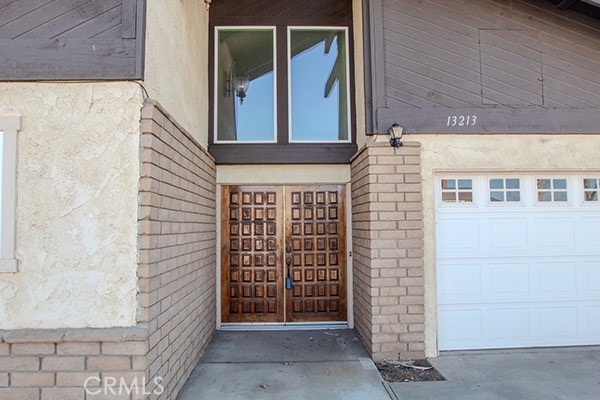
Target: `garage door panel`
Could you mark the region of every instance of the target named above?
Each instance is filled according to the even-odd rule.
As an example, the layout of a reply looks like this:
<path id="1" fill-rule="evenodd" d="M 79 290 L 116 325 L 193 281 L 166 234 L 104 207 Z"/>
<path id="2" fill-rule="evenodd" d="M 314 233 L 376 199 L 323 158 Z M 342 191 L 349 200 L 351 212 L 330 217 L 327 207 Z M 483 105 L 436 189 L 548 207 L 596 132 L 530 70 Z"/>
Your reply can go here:
<path id="1" fill-rule="evenodd" d="M 489 232 L 488 237 L 484 239 L 486 243 L 484 250 L 488 254 L 505 256 L 510 255 L 514 256 L 519 255 L 524 255 L 528 253 L 528 223 L 527 218 L 492 218 L 486 221 L 488 227 L 487 231 Z"/>
<path id="2" fill-rule="evenodd" d="M 489 310 L 487 319 L 489 322 L 489 335 L 491 342 L 499 347 L 503 347 L 507 345 L 513 345 L 516 343 L 531 342 L 531 310 L 527 307 L 508 307 L 506 308 L 498 308 Z"/>
<path id="3" fill-rule="evenodd" d="M 600 305 L 595 306 L 583 306 L 583 312 L 586 320 L 584 325 L 586 329 L 584 333 L 585 335 L 591 343 L 595 343 L 593 339 L 598 340 L 600 337 Z"/>
<path id="4" fill-rule="evenodd" d="M 593 217 L 586 216 L 580 218 L 577 224 L 581 227 L 580 230 L 581 234 L 578 240 L 583 251 L 588 250 L 597 252 L 600 247 L 600 217 L 597 218 Z"/>
<path id="5" fill-rule="evenodd" d="M 533 218 L 535 237 L 532 251 L 542 253 L 555 253 L 560 250 L 565 251 L 573 250 L 576 248 L 575 237 L 575 218 Z"/>
<path id="6" fill-rule="evenodd" d="M 480 251 L 480 223 L 478 219 L 454 219 L 450 218 L 438 222 L 438 234 L 440 238 L 440 245 L 438 249 L 438 254 L 443 257 L 462 256 L 470 255 L 471 256 L 479 255 Z"/>
<path id="7" fill-rule="evenodd" d="M 485 284 L 483 292 L 487 301 L 527 301 L 530 299 L 529 274 L 529 265 L 525 262 L 511 261 L 513 262 L 495 263 L 488 263 L 484 280 Z"/>
<path id="8" fill-rule="evenodd" d="M 577 306 L 572 306 L 568 307 L 562 306 L 548 306 L 544 307 L 540 307 L 537 311 L 538 324 L 536 324 L 539 328 L 539 336 L 540 344 L 546 344 L 551 345 L 563 343 L 572 343 L 576 342 L 577 336 Z"/>
<path id="9" fill-rule="evenodd" d="M 593 299 L 600 300 L 600 260 L 598 261 L 585 261 L 581 262 L 581 267 L 582 273 L 580 274 L 583 280 L 582 284 L 583 290 L 583 294 L 589 299 Z"/>
<path id="10" fill-rule="evenodd" d="M 532 267 L 533 272 L 532 277 L 532 300 L 551 300 L 555 301 L 561 299 L 575 299 L 578 293 L 577 286 L 577 267 L 575 262 L 557 262 L 546 261 L 534 263 Z"/>
<path id="11" fill-rule="evenodd" d="M 481 302 L 481 273 L 482 269 L 480 263 L 450 263 L 441 263 L 439 266 L 440 291 L 437 296 L 440 304 L 461 302 L 462 303 Z"/>
<path id="12" fill-rule="evenodd" d="M 482 310 L 465 308 L 448 310 L 440 308 L 439 313 L 440 335 L 439 339 L 440 345 L 440 349 L 444 350 L 444 345 L 447 345 L 449 349 L 456 348 L 475 348 L 482 345 L 483 331 L 483 319 Z"/>

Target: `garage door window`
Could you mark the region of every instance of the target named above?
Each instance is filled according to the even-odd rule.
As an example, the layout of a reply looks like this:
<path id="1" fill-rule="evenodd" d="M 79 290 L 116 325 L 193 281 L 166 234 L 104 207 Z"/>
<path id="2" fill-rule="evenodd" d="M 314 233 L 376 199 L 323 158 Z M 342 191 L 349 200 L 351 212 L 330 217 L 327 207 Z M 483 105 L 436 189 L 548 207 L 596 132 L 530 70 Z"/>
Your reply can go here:
<path id="1" fill-rule="evenodd" d="M 584 197 L 584 202 L 599 202 L 600 197 L 599 194 L 600 183 L 600 179 L 590 178 L 583 179 Z"/>
<path id="2" fill-rule="evenodd" d="M 472 179 L 441 179 L 441 197 L 443 203 L 473 203 L 473 184 Z"/>
<path id="3" fill-rule="evenodd" d="M 563 203 L 568 202 L 567 179 L 565 178 L 538 178 L 536 186 L 537 188 L 537 201 L 540 203 Z"/>
<path id="4" fill-rule="evenodd" d="M 489 180 L 489 201 L 492 203 L 517 203 L 521 201 L 520 183 L 520 179 L 516 178 L 497 178 Z"/>

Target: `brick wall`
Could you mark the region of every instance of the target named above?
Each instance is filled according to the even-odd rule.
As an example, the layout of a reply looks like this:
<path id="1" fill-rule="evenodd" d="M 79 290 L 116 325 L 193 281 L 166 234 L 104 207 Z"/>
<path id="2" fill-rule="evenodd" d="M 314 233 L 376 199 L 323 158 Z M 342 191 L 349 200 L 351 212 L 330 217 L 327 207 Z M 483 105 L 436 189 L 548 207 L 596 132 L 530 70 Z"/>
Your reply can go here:
<path id="1" fill-rule="evenodd" d="M 413 359 L 424 358 L 424 284 L 422 190 L 421 184 L 420 145 L 416 143 L 406 143 L 403 147 L 393 148 L 387 143 L 369 143 L 353 158 L 352 165 L 353 277 L 355 327 L 374 359 Z"/>
<path id="2" fill-rule="evenodd" d="M 215 330 L 216 318 L 216 175 L 214 159 L 182 129 L 157 104 L 146 104 L 142 111 L 141 161 L 139 235 L 140 248 L 139 261 L 140 322 L 148 324 L 149 336 L 149 352 L 147 356 L 149 379 L 163 378 L 164 393 L 150 398 L 174 399 L 184 383 Z"/>
<path id="3" fill-rule="evenodd" d="M 145 327 L 88 329 L 57 329 L 53 330 L 31 329 L 0 332 L 0 400 L 92 400 L 108 398 L 100 387 L 101 382 L 125 379 L 126 385 L 141 394 L 144 390 L 143 385 L 145 374 L 145 355 L 147 351 L 147 331 Z M 129 395 L 111 398 L 116 399 L 130 399 Z M 89 391 L 86 398 L 85 386 L 86 381 Z"/>

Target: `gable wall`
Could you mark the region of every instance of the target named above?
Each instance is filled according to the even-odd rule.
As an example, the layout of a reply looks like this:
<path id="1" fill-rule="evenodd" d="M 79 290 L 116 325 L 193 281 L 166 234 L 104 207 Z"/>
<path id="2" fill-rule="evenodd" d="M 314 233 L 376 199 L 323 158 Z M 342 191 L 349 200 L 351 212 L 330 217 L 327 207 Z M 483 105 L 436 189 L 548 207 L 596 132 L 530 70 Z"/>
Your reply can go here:
<path id="1" fill-rule="evenodd" d="M 550 2 L 539 0 L 521 0 L 501 1 L 483 0 L 468 2 L 457 0 L 441 2 L 426 0 L 374 0 L 372 4 L 374 89 L 379 131 L 384 131 L 396 120 L 408 131 L 416 133 L 567 133 L 571 131 L 586 133 L 594 132 L 593 126 L 600 108 L 600 67 L 600 21 L 568 10 L 560 10 Z M 449 110 L 460 110 L 459 115 L 477 115 L 478 122 L 475 126 L 447 127 L 447 116 L 457 113 Z M 515 122 L 508 127 L 507 119 Z"/>

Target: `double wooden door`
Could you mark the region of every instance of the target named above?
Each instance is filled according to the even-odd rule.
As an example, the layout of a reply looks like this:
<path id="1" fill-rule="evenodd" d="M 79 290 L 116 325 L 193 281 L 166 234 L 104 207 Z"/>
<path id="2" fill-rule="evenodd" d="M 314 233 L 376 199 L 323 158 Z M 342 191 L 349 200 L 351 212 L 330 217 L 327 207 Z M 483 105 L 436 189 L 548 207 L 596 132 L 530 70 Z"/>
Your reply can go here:
<path id="1" fill-rule="evenodd" d="M 221 272 L 222 322 L 279 322 L 346 321 L 346 236 L 345 213 L 345 187 L 340 185 L 315 186 L 226 186 L 222 188 Z"/>

